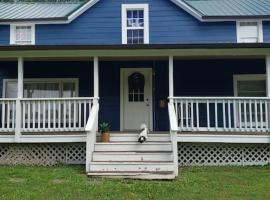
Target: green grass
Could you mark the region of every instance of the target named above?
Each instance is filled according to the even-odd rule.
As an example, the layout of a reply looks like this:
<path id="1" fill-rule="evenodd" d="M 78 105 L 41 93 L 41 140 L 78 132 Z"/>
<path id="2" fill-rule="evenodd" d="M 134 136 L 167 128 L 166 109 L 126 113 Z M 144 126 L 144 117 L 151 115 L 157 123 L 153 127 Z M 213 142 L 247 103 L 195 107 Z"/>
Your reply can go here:
<path id="1" fill-rule="evenodd" d="M 232 200 L 250 199 L 263 200 L 270 199 L 270 166 L 262 167 L 208 167 L 184 168 L 180 170 L 180 175 L 175 181 L 152 181 L 130 180 L 111 179 L 99 178 L 89 178 L 85 176 L 83 166 L 33 167 L 17 166 L 15 167 L 0 167 L 0 199 L 17 200 L 32 199 L 56 200 L 67 199 L 81 200 L 88 199 L 99 200 L 114 199 L 121 200 L 150 199 L 157 200 L 161 199 L 188 200 L 209 200 L 214 199 L 223 200 L 227 199 Z"/>

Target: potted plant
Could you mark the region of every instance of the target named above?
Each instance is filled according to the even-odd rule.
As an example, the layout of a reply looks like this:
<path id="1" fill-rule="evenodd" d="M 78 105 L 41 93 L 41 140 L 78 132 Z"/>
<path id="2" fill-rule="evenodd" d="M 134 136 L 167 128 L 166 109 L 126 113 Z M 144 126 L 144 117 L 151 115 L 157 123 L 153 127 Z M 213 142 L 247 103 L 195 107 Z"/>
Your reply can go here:
<path id="1" fill-rule="evenodd" d="M 110 138 L 109 129 L 110 127 L 108 123 L 102 122 L 104 123 L 99 124 L 99 130 L 101 134 L 101 142 L 105 142 L 106 143 L 110 142 Z"/>

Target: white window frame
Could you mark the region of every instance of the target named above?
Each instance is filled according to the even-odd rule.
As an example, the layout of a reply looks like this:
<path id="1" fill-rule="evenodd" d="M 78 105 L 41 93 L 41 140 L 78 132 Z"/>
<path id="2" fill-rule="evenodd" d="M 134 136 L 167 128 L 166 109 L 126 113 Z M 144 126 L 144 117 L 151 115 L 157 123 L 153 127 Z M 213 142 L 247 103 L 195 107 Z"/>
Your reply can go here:
<path id="1" fill-rule="evenodd" d="M 10 27 L 10 44 L 13 45 L 25 45 L 23 44 L 17 44 L 16 41 L 16 27 L 19 26 L 31 26 L 31 45 L 35 45 L 35 24 L 11 24 Z"/>
<path id="2" fill-rule="evenodd" d="M 239 75 L 240 74 L 236 75 L 233 75 L 233 79 L 234 83 L 233 82 L 234 92 L 234 96 L 237 97 L 238 97 L 238 81 L 255 81 L 266 80 L 266 75 L 264 74 L 243 74 Z"/>
<path id="3" fill-rule="evenodd" d="M 139 9 L 144 11 L 144 29 L 143 27 L 144 33 L 144 44 L 149 44 L 149 5 L 147 4 L 123 4 L 121 5 L 122 9 L 122 44 L 127 44 L 127 29 L 128 31 L 127 24 L 127 11 L 130 10 L 139 10 Z"/>
<path id="4" fill-rule="evenodd" d="M 75 97 L 78 97 L 79 95 L 79 79 L 77 78 L 26 78 L 28 79 L 24 79 L 24 83 L 59 83 L 70 82 L 74 82 L 75 84 Z M 8 82 L 17 82 L 17 79 L 3 79 L 3 84 L 2 97 L 5 98 L 6 98 L 6 86 Z"/>
<path id="5" fill-rule="evenodd" d="M 240 23 L 245 22 L 256 22 L 258 26 L 258 43 L 262 43 L 263 41 L 263 25 L 262 20 L 238 20 L 240 21 L 236 21 L 236 27 L 237 39 L 237 43 L 245 43 L 242 40 L 242 38 L 240 32 Z"/>

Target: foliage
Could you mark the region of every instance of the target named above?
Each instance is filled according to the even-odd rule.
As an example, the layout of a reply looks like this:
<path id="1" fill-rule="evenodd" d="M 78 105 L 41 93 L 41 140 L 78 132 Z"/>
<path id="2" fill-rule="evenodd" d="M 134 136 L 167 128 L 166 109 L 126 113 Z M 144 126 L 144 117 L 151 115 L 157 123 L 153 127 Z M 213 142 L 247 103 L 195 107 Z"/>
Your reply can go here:
<path id="1" fill-rule="evenodd" d="M 245 200 L 250 199 L 263 200 L 270 199 L 270 166 L 262 167 L 211 167 L 181 168 L 179 177 L 173 181 L 153 181 L 131 180 L 96 178 L 90 178 L 85 175 L 84 166 L 33 167 L 18 166 L 14 167 L 1 167 L 0 168 L 0 200 L 29 200 L 33 199 L 46 200 L 61 200 L 65 199 L 88 200 L 127 200 L 179 200 Z"/>
<path id="2" fill-rule="evenodd" d="M 99 130 L 101 133 L 105 133 L 109 132 L 110 126 L 108 123 L 102 122 L 104 123 L 100 123 L 99 126 Z"/>

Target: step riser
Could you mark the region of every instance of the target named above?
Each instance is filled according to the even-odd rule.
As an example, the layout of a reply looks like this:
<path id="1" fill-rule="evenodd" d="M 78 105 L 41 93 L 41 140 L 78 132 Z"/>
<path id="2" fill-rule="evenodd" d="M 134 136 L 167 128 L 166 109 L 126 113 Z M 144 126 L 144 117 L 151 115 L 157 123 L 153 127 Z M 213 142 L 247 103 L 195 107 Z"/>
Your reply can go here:
<path id="1" fill-rule="evenodd" d="M 172 145 L 170 144 L 164 145 L 160 144 L 160 145 L 147 144 L 143 145 L 139 144 L 138 145 L 130 144 L 105 144 L 107 145 L 101 144 L 95 144 L 95 151 L 99 151 L 97 152 L 104 151 L 110 151 L 108 152 L 117 151 L 172 151 Z"/>
<path id="2" fill-rule="evenodd" d="M 111 142 L 136 142 L 138 141 L 138 137 L 132 137 L 132 136 L 130 137 L 126 136 L 128 137 L 122 136 L 123 137 L 119 136 L 111 136 L 110 139 Z M 147 139 L 147 141 L 152 142 L 169 142 L 172 140 L 168 137 L 151 137 Z M 99 141 L 100 141 L 99 137 L 98 140 Z"/>
<path id="3" fill-rule="evenodd" d="M 151 155 L 152 154 L 144 155 L 145 154 L 137 155 L 130 154 L 124 155 L 119 155 L 101 154 L 96 154 L 94 153 L 93 157 L 93 161 L 119 161 L 117 162 L 124 161 L 139 161 L 137 162 L 144 161 L 159 161 L 166 162 L 173 161 L 173 157 L 172 154 L 167 154 L 161 155 L 163 154 Z"/>
<path id="4" fill-rule="evenodd" d="M 117 173 L 122 172 L 131 171 L 135 173 L 142 172 L 170 172 L 174 170 L 174 166 L 171 164 L 162 164 L 164 165 L 157 164 L 153 165 L 141 164 L 118 164 L 110 164 L 112 163 L 104 164 L 98 164 L 94 163 L 96 164 L 90 164 L 90 173 L 91 171 L 110 172 L 115 172 Z"/>

